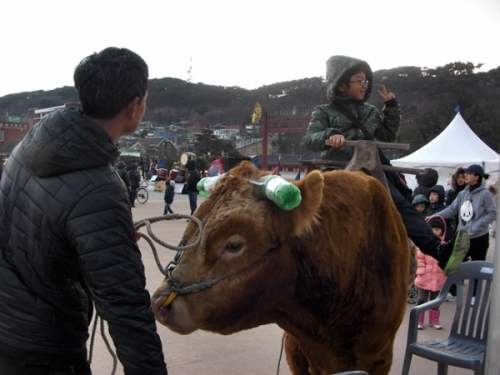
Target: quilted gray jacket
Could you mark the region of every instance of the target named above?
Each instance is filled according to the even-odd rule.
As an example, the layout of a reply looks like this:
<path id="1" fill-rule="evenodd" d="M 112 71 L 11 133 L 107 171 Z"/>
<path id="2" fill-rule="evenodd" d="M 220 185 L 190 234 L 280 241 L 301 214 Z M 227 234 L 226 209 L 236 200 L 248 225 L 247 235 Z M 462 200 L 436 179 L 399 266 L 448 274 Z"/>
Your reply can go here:
<path id="1" fill-rule="evenodd" d="M 145 275 L 140 252 L 136 243 L 127 190 L 120 178 L 109 164 L 120 154 L 108 134 L 76 109 L 65 109 L 49 115 L 28 132 L 24 140 L 16 147 L 8 161 L 0 186 L 0 343 L 19 349 L 41 353 L 76 353 L 85 350 L 93 300 L 99 315 L 108 322 L 110 332 L 126 374 L 167 374 L 161 343 L 150 306 L 150 297 L 145 287 Z"/>

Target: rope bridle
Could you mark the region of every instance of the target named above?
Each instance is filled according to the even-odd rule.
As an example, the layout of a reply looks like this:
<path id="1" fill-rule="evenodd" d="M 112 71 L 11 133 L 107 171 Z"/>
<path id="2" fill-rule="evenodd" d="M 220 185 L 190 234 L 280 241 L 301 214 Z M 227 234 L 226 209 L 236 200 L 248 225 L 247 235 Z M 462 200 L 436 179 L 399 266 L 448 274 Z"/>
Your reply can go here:
<path id="1" fill-rule="evenodd" d="M 145 239 L 151 247 L 157 266 L 162 274 L 166 276 L 172 292 L 165 306 L 172 302 L 177 294 L 187 294 L 201 291 L 210 287 L 226 277 L 226 275 L 213 279 L 209 279 L 193 284 L 186 286 L 172 278 L 172 272 L 182 257 L 183 252 L 195 248 L 200 244 L 206 218 L 202 221 L 194 216 L 179 214 L 171 214 L 145 219 L 134 223 L 134 227 L 136 231 L 145 226 L 150 237 L 142 233 L 140 237 Z M 153 232 L 151 228 L 151 224 L 164 220 L 177 220 L 186 218 L 194 222 L 198 227 L 192 238 L 195 237 L 196 239 L 193 243 L 187 244 L 188 240 L 183 237 L 178 246 L 174 246 L 167 243 L 158 238 Z M 167 248 L 177 252 L 173 260 L 169 262 L 165 268 L 162 266 L 155 246 L 153 240 L 159 244 Z M 221 192 L 210 209 L 209 212 L 213 209 L 223 196 L 223 192 Z"/>

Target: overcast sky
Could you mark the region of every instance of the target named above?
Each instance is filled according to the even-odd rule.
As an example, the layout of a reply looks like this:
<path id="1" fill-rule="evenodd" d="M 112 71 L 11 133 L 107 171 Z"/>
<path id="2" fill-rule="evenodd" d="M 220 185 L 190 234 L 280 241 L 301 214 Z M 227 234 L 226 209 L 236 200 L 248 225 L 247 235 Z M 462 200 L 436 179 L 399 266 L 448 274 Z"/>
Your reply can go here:
<path id="1" fill-rule="evenodd" d="M 26 91 L 49 90 L 64 86 L 73 86 L 73 70 L 82 58 L 109 46 L 126 47 L 140 54 L 150 66 L 150 78 L 173 77 L 212 85 L 237 86 L 249 89 L 284 81 L 325 75 L 325 62 L 330 56 L 340 54 L 357 57 L 368 61 L 373 70 L 388 69 L 400 66 L 441 66 L 454 61 L 468 61 L 485 64 L 486 71 L 500 66 L 500 0 L 494 0 L 285 0 L 175 0 L 84 0 L 3 0 L 0 4 L 0 96 Z"/>

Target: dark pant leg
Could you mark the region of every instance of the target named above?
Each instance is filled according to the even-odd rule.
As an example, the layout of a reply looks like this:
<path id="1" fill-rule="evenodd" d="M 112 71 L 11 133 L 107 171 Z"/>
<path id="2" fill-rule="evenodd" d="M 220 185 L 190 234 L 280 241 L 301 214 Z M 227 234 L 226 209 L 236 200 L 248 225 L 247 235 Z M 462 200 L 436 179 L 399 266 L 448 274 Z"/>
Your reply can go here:
<path id="1" fill-rule="evenodd" d="M 449 292 L 452 296 L 456 297 L 457 292 L 456 288 L 456 284 L 454 284 L 450 287 Z"/>
<path id="2" fill-rule="evenodd" d="M 468 253 L 466 257 L 470 256 L 472 261 L 479 260 L 486 260 L 486 257 L 489 246 L 489 233 L 485 233 L 487 234 L 474 238 L 470 238 L 470 245 Z"/>
<path id="3" fill-rule="evenodd" d="M 132 188 L 129 192 L 130 205 L 133 206 L 135 205 L 135 200 L 137 196 L 137 188 Z"/>
<path id="4" fill-rule="evenodd" d="M 169 214 L 173 214 L 174 213 L 170 206 L 171 205 L 166 203 L 164 209 L 163 215 Z"/>
<path id="5" fill-rule="evenodd" d="M 437 298 L 440 292 L 441 291 L 430 291 L 429 300 L 431 301 Z M 433 308 L 432 310 L 436 310 L 439 311 L 439 307 L 435 307 L 437 308 Z"/>
<path id="6" fill-rule="evenodd" d="M 440 244 L 439 238 L 433 233 L 432 229 L 420 212 L 419 212 L 412 206 L 410 202 L 403 197 L 399 191 L 389 179 L 388 184 L 392 199 L 396 207 L 402 218 L 408 236 L 423 253 L 431 256 L 438 260 L 439 260 L 437 250 Z"/>
<path id="7" fill-rule="evenodd" d="M 197 207 L 197 194 L 195 193 L 190 193 L 188 194 L 190 206 L 191 212 L 191 214 L 192 216 Z"/>
<path id="8" fill-rule="evenodd" d="M 420 288 L 418 288 L 418 300 L 417 305 L 420 305 L 427 302 L 429 299 L 429 297 L 430 291 Z"/>
<path id="9" fill-rule="evenodd" d="M 469 250 L 466 256 L 466 259 L 469 255 L 472 261 L 482 260 L 486 260 L 487 251 L 489 247 L 489 232 L 479 237 L 473 238 L 470 239 L 470 245 Z M 473 296 L 476 296 L 477 282 L 475 279 L 474 284 Z"/>

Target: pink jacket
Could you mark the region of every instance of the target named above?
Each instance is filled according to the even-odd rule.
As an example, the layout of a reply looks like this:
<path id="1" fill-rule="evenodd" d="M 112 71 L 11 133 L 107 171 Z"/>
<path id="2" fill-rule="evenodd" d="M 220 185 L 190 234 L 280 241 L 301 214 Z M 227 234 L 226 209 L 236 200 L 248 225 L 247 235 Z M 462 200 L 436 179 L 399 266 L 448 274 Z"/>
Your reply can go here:
<path id="1" fill-rule="evenodd" d="M 440 291 L 446 279 L 446 276 L 443 271 L 439 266 L 437 260 L 430 256 L 423 253 L 417 248 L 417 263 L 416 278 L 414 284 L 418 287 L 425 290 L 434 291 Z M 442 243 L 444 240 L 444 232 L 442 237 L 440 237 Z M 443 221 L 444 223 L 444 219 L 439 216 Z M 444 224 L 445 229 L 447 224 Z"/>

